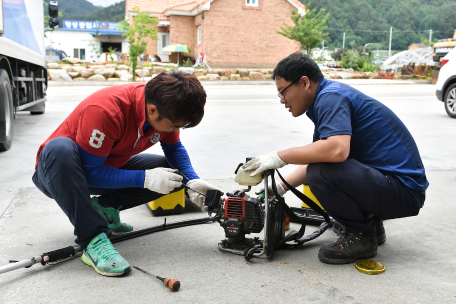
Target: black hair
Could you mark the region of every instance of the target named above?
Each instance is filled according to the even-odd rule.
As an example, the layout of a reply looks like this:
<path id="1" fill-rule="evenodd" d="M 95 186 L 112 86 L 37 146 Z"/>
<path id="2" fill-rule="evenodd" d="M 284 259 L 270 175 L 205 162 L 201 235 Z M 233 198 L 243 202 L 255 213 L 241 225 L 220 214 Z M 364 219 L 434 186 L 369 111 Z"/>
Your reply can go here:
<path id="1" fill-rule="evenodd" d="M 276 67 L 273 72 L 272 78 L 275 80 L 276 77 L 280 77 L 287 81 L 294 82 L 298 80 L 303 76 L 307 76 L 311 81 L 318 83 L 322 81 L 324 77 L 320 69 L 316 63 L 307 55 L 303 54 L 299 52 L 295 52 L 280 61 Z"/>
<path id="2" fill-rule="evenodd" d="M 146 103 L 156 105 L 159 112 L 158 121 L 164 117 L 169 119 L 174 122 L 181 120 L 189 123 L 186 128 L 194 127 L 200 123 L 204 115 L 204 109 L 207 95 L 201 84 L 195 76 L 191 74 L 176 70 L 172 70 L 168 72 L 163 72 L 159 74 L 147 83 L 145 89 L 145 95 Z"/>

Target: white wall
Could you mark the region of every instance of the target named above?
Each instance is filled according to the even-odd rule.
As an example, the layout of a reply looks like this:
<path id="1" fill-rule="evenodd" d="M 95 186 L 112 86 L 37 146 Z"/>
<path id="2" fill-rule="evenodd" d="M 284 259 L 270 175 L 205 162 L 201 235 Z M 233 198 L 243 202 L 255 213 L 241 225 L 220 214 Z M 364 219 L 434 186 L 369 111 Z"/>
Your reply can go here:
<path id="1" fill-rule="evenodd" d="M 121 43 L 122 47 L 121 53 L 127 53 L 129 48 L 128 42 L 126 37 L 110 36 L 99 36 L 99 39 L 94 38 L 89 32 L 75 31 L 56 30 L 51 32 L 46 32 L 45 45 L 46 48 L 51 47 L 55 49 L 62 50 L 70 57 L 73 58 L 75 48 L 81 49 L 85 49 L 85 55 L 86 57 L 84 61 L 92 62 L 100 60 L 93 51 L 93 47 L 89 43 L 93 43 L 106 42 Z"/>

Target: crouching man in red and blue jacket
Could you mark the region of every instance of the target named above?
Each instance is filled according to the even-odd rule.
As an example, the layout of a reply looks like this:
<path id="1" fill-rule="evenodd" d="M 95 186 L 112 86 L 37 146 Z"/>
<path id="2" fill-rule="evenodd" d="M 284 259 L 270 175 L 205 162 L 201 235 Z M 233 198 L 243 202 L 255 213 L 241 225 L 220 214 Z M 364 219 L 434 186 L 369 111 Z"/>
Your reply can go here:
<path id="1" fill-rule="evenodd" d="M 130 264 L 118 253 L 109 240 L 111 233 L 122 233 L 131 231 L 133 227 L 120 221 L 119 212 L 157 199 L 167 194 L 181 190 L 184 184 L 204 194 L 215 187 L 199 179 L 192 166 L 187 152 L 180 140 L 179 129 L 193 127 L 199 124 L 203 117 L 206 100 L 206 92 L 194 75 L 173 71 L 160 74 L 146 84 L 142 83 L 121 85 L 99 90 L 80 103 L 75 109 L 39 148 L 33 182 L 47 196 L 54 199 L 66 214 L 74 227 L 75 241 L 83 250 L 82 261 L 95 269 L 97 273 L 108 276 L 118 276 L 128 273 L 131 269 Z M 139 153 L 160 142 L 165 156 Z M 191 201 L 203 208 L 203 196 L 189 189 L 189 194 Z"/>

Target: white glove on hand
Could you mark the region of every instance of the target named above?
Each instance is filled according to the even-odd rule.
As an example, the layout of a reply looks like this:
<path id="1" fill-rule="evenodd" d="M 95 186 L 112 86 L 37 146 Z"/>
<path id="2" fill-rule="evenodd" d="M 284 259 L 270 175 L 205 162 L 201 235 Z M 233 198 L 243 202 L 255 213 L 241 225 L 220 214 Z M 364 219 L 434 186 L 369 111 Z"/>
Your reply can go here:
<path id="1" fill-rule="evenodd" d="M 277 191 L 280 196 L 283 196 L 286 192 L 286 191 L 280 182 L 276 182 Z M 269 183 L 268 186 L 268 197 L 274 196 L 273 190 L 272 188 L 272 184 Z M 265 192 L 264 189 L 264 183 L 259 189 L 259 190 L 254 193 L 257 194 L 257 195 Z"/>
<path id="2" fill-rule="evenodd" d="M 178 170 L 174 169 L 158 167 L 150 170 L 145 170 L 145 176 L 144 187 L 152 191 L 162 194 L 169 194 L 173 190 L 181 186 L 183 177 L 177 174 Z"/>
<path id="3" fill-rule="evenodd" d="M 288 164 L 281 159 L 278 155 L 276 150 L 266 155 L 261 155 L 257 156 L 251 160 L 244 164 L 242 168 L 246 171 L 252 171 L 258 169 L 249 176 L 254 176 L 263 172 L 270 169 L 275 169 L 280 168 Z"/>
<path id="4" fill-rule="evenodd" d="M 204 181 L 200 179 L 194 179 L 187 183 L 188 187 L 193 189 L 206 195 L 208 190 L 219 190 L 219 189 Z M 205 197 L 202 195 L 190 189 L 188 189 L 188 193 L 192 202 L 201 208 L 202 211 L 205 212 L 208 210 L 208 207 L 204 206 Z"/>

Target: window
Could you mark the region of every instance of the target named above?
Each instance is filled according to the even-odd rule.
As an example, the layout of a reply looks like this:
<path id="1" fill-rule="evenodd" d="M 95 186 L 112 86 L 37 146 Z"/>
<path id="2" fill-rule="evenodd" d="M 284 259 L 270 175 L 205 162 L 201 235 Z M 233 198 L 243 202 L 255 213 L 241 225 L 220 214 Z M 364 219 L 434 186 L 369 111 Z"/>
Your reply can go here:
<path id="1" fill-rule="evenodd" d="M 200 44 L 201 44 L 201 26 L 198 26 L 197 29 L 197 43 Z"/>
<path id="2" fill-rule="evenodd" d="M 79 58 L 79 49 L 75 48 L 74 51 L 74 58 Z"/>
<path id="3" fill-rule="evenodd" d="M 82 60 L 85 60 L 85 49 L 80 49 L 80 57 L 78 57 Z"/>
<path id="4" fill-rule="evenodd" d="M 258 5 L 258 1 L 260 0 L 244 0 L 246 1 L 245 4 L 247 6 L 252 6 L 257 7 Z"/>

